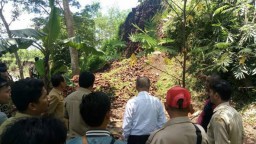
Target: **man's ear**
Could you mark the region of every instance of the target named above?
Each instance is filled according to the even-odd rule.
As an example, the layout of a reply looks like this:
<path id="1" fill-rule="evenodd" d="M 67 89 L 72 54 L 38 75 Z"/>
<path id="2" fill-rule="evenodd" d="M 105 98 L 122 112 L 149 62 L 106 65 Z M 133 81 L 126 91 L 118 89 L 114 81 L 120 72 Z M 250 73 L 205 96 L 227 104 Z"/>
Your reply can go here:
<path id="1" fill-rule="evenodd" d="M 111 111 L 109 111 L 107 112 L 105 117 L 108 119 L 110 119 L 111 115 Z"/>
<path id="2" fill-rule="evenodd" d="M 165 110 L 167 111 L 169 108 L 168 104 L 165 102 L 164 101 Z"/>
<path id="3" fill-rule="evenodd" d="M 35 111 L 37 108 L 36 109 L 36 104 L 31 102 L 31 103 L 28 104 L 28 109 L 31 110 Z"/>

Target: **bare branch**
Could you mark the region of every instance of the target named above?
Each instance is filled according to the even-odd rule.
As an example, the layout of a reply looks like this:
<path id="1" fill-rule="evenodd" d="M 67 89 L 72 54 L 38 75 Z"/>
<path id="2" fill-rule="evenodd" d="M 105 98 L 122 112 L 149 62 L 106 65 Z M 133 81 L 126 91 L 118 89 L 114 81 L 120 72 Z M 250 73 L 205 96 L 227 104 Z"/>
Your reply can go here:
<path id="1" fill-rule="evenodd" d="M 50 11 L 49 13 L 40 3 L 39 6 L 49 15 L 50 15 Z"/>
<path id="2" fill-rule="evenodd" d="M 168 72 L 162 70 L 152 65 L 148 62 L 145 63 L 152 67 L 162 72 L 167 74 L 176 79 L 179 80 L 180 83 L 181 79 L 176 77 L 176 76 L 173 75 L 168 73 Z"/>
<path id="3" fill-rule="evenodd" d="M 59 1 L 56 1 L 56 2 L 62 11 L 63 13 L 64 11 L 64 10 L 61 5 Z"/>
<path id="4" fill-rule="evenodd" d="M 180 19 L 181 17 L 173 7 L 168 1 L 169 0 L 165 0 L 165 1 L 168 5 L 176 14 Z"/>
<path id="5" fill-rule="evenodd" d="M 195 8 L 200 2 L 199 0 L 198 1 L 192 9 L 192 10 L 188 12 L 187 16 L 188 16 L 192 13 Z"/>
<path id="6" fill-rule="evenodd" d="M 182 8 L 172 0 L 170 1 L 175 5 L 182 11 Z"/>

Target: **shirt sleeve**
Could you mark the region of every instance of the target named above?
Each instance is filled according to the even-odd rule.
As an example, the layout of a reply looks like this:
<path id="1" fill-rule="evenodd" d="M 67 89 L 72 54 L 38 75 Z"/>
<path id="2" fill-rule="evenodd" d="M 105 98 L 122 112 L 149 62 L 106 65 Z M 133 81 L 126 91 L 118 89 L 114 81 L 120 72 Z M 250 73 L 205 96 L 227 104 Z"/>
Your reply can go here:
<path id="1" fill-rule="evenodd" d="M 162 127 L 164 123 L 165 125 L 166 122 L 166 117 L 164 111 L 163 106 L 160 100 L 159 101 L 159 107 L 158 120 L 157 127 L 158 129 Z"/>
<path id="2" fill-rule="evenodd" d="M 227 129 L 225 122 L 222 118 L 218 117 L 214 117 L 213 124 L 212 123 L 213 127 L 213 131 L 215 144 L 229 144 L 229 140 L 228 136 Z"/>
<path id="3" fill-rule="evenodd" d="M 130 101 L 128 101 L 126 105 L 125 112 L 124 111 L 123 126 L 123 135 L 125 139 L 126 140 L 127 140 L 130 134 L 132 126 L 132 119 L 133 121 L 132 116 L 133 114 L 132 105 Z"/>
<path id="4" fill-rule="evenodd" d="M 56 95 L 50 95 L 49 98 L 50 103 L 49 104 L 48 112 L 49 114 L 53 114 L 55 112 L 57 105 L 58 107 L 59 101 L 58 96 Z"/>

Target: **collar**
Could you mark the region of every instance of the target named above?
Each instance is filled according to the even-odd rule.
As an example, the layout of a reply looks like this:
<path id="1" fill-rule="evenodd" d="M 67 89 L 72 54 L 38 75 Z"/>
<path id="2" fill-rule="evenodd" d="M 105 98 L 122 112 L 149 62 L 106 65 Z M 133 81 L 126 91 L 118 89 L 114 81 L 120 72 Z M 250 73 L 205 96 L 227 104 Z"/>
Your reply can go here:
<path id="1" fill-rule="evenodd" d="M 192 123 L 190 119 L 187 117 L 175 117 L 177 118 L 173 118 L 168 121 L 164 126 L 165 127 L 176 124 L 183 123 Z"/>
<path id="2" fill-rule="evenodd" d="M 23 118 L 34 117 L 32 116 L 31 115 L 19 112 L 16 112 L 15 117 L 18 118 Z"/>
<path id="3" fill-rule="evenodd" d="M 231 106 L 229 104 L 229 102 L 224 102 L 220 104 L 214 109 L 213 113 L 214 112 L 215 112 L 221 109 L 222 109 L 227 106 Z"/>
<path id="4" fill-rule="evenodd" d="M 106 130 L 89 130 L 86 132 L 86 136 L 90 136 L 88 137 L 93 136 L 110 136 L 110 132 Z"/>
<path id="5" fill-rule="evenodd" d="M 140 91 L 138 94 L 138 96 L 143 95 L 150 95 L 149 92 L 145 91 Z"/>
<path id="6" fill-rule="evenodd" d="M 87 89 L 88 88 L 78 87 L 77 91 L 88 92 L 86 93 L 91 93 L 91 90 Z"/>
<path id="7" fill-rule="evenodd" d="M 53 88 L 54 91 L 60 95 L 63 95 L 62 91 L 59 90 L 55 88 Z"/>

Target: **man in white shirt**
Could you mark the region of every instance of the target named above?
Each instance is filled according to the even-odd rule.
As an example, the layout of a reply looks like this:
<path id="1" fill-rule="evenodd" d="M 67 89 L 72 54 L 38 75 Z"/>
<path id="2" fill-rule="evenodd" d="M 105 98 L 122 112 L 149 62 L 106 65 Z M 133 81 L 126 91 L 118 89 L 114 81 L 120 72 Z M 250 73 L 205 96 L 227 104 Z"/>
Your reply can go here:
<path id="1" fill-rule="evenodd" d="M 164 113 L 163 106 L 161 102 L 158 98 L 153 96 L 149 94 L 150 82 L 150 80 L 146 77 L 138 77 L 136 81 L 136 88 L 139 93 L 138 94 L 138 95 L 129 100 L 126 105 L 123 122 L 123 135 L 126 140 L 128 140 L 128 144 L 145 144 L 151 132 L 152 132 L 162 127 L 162 125 L 166 122 L 166 118 Z"/>

